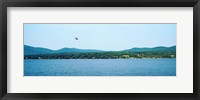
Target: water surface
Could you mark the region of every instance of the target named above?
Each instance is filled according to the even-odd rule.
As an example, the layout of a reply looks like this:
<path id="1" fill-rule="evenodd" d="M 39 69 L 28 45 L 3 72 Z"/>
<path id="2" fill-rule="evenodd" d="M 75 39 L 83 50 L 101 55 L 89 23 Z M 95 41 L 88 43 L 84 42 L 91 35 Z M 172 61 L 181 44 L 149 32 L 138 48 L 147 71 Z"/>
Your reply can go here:
<path id="1" fill-rule="evenodd" d="M 162 58 L 158 59 L 52 59 L 48 59 L 24 60 L 24 76 L 176 76 L 176 59 Z"/>

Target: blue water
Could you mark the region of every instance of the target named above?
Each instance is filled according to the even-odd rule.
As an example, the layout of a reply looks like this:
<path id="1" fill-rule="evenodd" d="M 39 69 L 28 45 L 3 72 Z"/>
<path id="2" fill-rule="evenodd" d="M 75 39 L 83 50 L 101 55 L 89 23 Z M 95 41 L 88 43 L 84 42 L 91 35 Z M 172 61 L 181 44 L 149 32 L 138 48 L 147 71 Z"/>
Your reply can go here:
<path id="1" fill-rule="evenodd" d="M 160 58 L 162 59 L 64 59 L 44 60 L 24 60 L 24 76 L 176 76 L 176 59 Z"/>

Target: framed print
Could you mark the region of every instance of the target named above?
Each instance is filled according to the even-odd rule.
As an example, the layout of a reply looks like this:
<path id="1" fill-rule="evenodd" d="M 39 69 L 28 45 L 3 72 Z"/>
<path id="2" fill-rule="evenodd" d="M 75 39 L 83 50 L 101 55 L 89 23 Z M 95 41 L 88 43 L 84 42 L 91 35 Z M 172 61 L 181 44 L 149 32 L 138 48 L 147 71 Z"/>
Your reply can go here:
<path id="1" fill-rule="evenodd" d="M 141 1 L 133 0 L 111 0 L 105 1 L 95 0 L 46 0 L 42 1 L 36 0 L 1 0 L 1 41 L 0 45 L 1 49 L 1 62 L 0 92 L 2 100 L 21 100 L 53 99 L 57 100 L 62 99 L 124 99 L 147 100 L 153 99 L 164 100 L 198 100 L 199 98 L 199 33 L 200 25 L 199 16 L 199 9 L 200 5 L 199 0 L 164 0 L 160 1 L 156 0 L 139 0 Z"/>

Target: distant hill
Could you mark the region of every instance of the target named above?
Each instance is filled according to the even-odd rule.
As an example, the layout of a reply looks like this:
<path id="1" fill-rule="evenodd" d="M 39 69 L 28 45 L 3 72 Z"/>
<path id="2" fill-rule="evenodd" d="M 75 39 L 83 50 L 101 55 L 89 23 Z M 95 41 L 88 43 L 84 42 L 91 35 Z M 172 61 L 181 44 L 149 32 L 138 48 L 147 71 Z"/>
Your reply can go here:
<path id="1" fill-rule="evenodd" d="M 142 58 L 176 58 L 176 46 L 168 47 L 163 47 L 145 48 L 134 48 L 125 50 L 117 51 L 106 51 L 100 50 L 86 49 L 68 48 L 64 48 L 57 50 L 52 50 L 44 48 L 34 47 L 24 45 L 24 59 L 123 59 Z"/>
<path id="2" fill-rule="evenodd" d="M 156 51 L 176 51 L 176 46 L 169 47 L 165 47 L 159 46 L 161 47 L 147 48 L 135 48 L 124 50 L 122 51 L 129 52 L 143 52 Z"/>
<path id="3" fill-rule="evenodd" d="M 39 54 L 48 54 L 53 52 L 54 51 L 49 49 L 37 47 L 33 47 L 25 45 L 24 46 L 24 55 L 28 55 Z"/>
<path id="4" fill-rule="evenodd" d="M 98 50 L 88 49 L 84 49 L 70 48 L 64 48 L 57 50 L 53 50 L 39 47 L 35 47 L 24 45 L 24 55 L 28 55 L 43 54 L 47 54 L 62 53 L 77 52 L 104 52 L 102 50 Z"/>
<path id="5" fill-rule="evenodd" d="M 35 47 L 24 45 L 24 55 L 28 55 L 43 54 L 48 54 L 63 53 L 73 53 L 71 52 L 75 53 L 78 52 L 82 53 L 86 52 L 84 53 L 93 52 L 108 52 L 106 51 L 101 50 L 85 49 L 69 48 L 64 48 L 57 50 L 53 50 L 39 47 Z M 176 46 L 168 47 L 163 47 L 159 46 L 161 47 L 147 48 L 135 48 L 124 50 L 121 51 L 125 52 L 142 52 L 157 51 L 176 51 Z M 114 50 L 113 52 L 115 52 Z"/>
<path id="6" fill-rule="evenodd" d="M 84 49 L 70 48 L 61 48 L 63 49 L 56 50 L 52 53 L 61 53 L 74 52 L 102 52 L 102 50 L 98 50 L 88 49 Z"/>

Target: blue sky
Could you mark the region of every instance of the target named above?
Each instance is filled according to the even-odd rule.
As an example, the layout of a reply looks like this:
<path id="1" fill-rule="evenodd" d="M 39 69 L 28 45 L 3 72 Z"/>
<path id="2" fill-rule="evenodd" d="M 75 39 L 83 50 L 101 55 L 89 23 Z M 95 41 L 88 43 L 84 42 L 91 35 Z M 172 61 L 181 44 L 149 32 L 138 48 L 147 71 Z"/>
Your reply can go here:
<path id="1" fill-rule="evenodd" d="M 111 50 L 116 50 L 114 51 L 128 49 L 135 47 L 148 47 L 165 46 L 167 47 L 176 45 L 176 24 L 24 24 L 24 44 L 27 45 L 37 47 L 42 47 L 54 50 L 60 49 L 65 47 L 72 48 L 88 49 Z M 77 41 L 75 38 L 76 36 L 78 39 Z"/>

